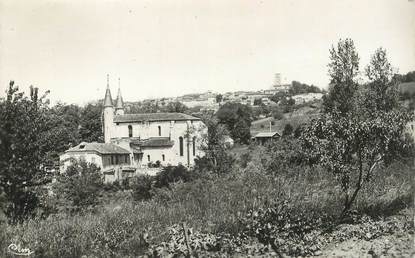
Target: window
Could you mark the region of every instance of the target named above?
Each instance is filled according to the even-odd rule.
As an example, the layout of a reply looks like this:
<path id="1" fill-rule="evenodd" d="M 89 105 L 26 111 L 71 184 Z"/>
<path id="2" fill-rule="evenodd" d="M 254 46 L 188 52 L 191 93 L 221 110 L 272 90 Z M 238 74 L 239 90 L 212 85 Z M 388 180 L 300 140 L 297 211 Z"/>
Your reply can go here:
<path id="1" fill-rule="evenodd" d="M 147 155 L 148 161 L 149 163 L 150 161 L 150 155 Z"/>
<path id="2" fill-rule="evenodd" d="M 115 163 L 118 164 L 119 164 L 119 157 L 117 154 L 115 157 Z"/>
<path id="3" fill-rule="evenodd" d="M 193 156 L 197 155 L 196 154 L 196 137 L 193 137 Z"/>
<path id="4" fill-rule="evenodd" d="M 123 156 L 125 157 L 125 162 L 126 164 L 129 163 L 128 160 L 128 155 Z"/>
<path id="5" fill-rule="evenodd" d="M 161 136 L 161 126 L 158 126 L 158 135 Z"/>
<path id="6" fill-rule="evenodd" d="M 114 163 L 114 156 L 111 156 L 111 165 L 115 164 Z"/>
<path id="7" fill-rule="evenodd" d="M 128 133 L 129 137 L 133 137 L 133 134 L 132 125 L 129 125 L 128 128 Z"/>
<path id="8" fill-rule="evenodd" d="M 165 156 L 166 155 L 162 154 L 162 161 L 165 161 Z"/>
<path id="9" fill-rule="evenodd" d="M 179 144 L 180 152 L 180 156 L 183 156 L 183 137 L 179 137 Z"/>

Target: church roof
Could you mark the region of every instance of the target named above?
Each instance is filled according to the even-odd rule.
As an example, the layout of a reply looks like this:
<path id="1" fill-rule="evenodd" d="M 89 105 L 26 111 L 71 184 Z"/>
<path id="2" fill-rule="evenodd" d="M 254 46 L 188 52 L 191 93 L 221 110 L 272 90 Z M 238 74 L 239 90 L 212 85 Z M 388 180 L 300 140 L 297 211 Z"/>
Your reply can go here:
<path id="1" fill-rule="evenodd" d="M 67 150 L 66 152 L 92 152 L 90 151 L 96 152 L 100 154 L 130 154 L 130 152 L 129 151 L 114 144 L 110 143 L 99 143 L 95 142 L 89 143 L 83 142 L 78 145 L 74 147 Z"/>
<path id="2" fill-rule="evenodd" d="M 134 122 L 153 121 L 177 121 L 196 120 L 200 120 L 199 118 L 189 115 L 181 113 L 143 113 L 141 114 L 134 114 L 116 115 L 114 118 L 114 122 Z"/>
<path id="3" fill-rule="evenodd" d="M 137 143 L 141 147 L 170 147 L 174 145 L 174 142 L 167 137 L 152 137 L 147 139 L 141 140 Z"/>
<path id="4" fill-rule="evenodd" d="M 108 87 L 106 90 L 104 101 L 104 107 L 113 107 L 113 104 L 110 90 Z"/>
<path id="5" fill-rule="evenodd" d="M 118 88 L 118 93 L 116 101 L 116 105 L 115 108 L 118 109 L 123 109 L 124 106 L 123 101 L 121 94 L 121 90 L 119 89 Z"/>

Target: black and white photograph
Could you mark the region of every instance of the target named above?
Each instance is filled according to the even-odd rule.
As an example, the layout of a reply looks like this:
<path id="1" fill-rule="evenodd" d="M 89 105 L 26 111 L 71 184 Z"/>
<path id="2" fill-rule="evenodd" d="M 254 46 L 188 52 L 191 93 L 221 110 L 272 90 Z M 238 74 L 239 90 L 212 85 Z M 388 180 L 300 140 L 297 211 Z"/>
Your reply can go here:
<path id="1" fill-rule="evenodd" d="M 344 257 L 361 258 L 415 257 L 415 0 L 0 0 L 0 258 L 58 258 L 201 257 Z"/>

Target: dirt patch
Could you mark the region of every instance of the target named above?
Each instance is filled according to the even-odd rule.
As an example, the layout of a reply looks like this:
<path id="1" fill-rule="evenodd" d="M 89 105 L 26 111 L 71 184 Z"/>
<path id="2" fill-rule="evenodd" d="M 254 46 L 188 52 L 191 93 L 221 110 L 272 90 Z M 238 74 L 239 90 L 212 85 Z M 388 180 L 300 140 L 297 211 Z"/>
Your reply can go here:
<path id="1" fill-rule="evenodd" d="M 394 228 L 394 231 L 389 234 L 382 235 L 369 240 L 356 237 L 340 242 L 336 242 L 329 245 L 321 251 L 323 252 L 316 257 L 415 257 L 415 252 L 414 229 L 412 221 L 413 217 L 410 210 L 406 210 L 402 214 L 388 218 L 383 223 L 396 223 L 403 225 L 410 223 L 412 224 L 410 227 L 406 226 Z M 355 226 L 345 227 L 340 230 L 346 231 L 351 230 Z"/>

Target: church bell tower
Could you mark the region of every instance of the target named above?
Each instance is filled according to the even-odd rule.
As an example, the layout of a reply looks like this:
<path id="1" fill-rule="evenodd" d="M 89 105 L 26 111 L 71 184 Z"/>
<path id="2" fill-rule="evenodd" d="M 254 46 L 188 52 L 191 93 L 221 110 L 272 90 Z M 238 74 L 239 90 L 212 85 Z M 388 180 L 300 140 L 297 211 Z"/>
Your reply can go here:
<path id="1" fill-rule="evenodd" d="M 107 87 L 104 100 L 104 105 L 103 117 L 104 123 L 103 121 L 104 127 L 104 139 L 105 143 L 110 143 L 111 136 L 113 127 L 114 109 L 113 103 L 109 86 L 109 76 L 107 73 Z"/>
<path id="2" fill-rule="evenodd" d="M 120 78 L 118 78 L 118 93 L 116 101 L 115 112 L 116 115 L 124 115 L 124 105 L 121 93 L 120 86 Z"/>

